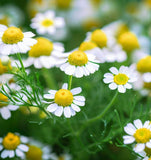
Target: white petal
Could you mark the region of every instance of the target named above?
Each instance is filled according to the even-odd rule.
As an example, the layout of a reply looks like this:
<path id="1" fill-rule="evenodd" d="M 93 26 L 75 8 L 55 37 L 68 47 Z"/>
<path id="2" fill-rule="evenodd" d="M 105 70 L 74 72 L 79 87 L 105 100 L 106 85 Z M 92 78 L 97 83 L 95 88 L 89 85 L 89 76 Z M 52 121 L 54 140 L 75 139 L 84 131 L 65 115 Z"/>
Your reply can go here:
<path id="1" fill-rule="evenodd" d="M 77 112 L 79 112 L 81 110 L 80 107 L 76 106 L 78 105 L 72 104 L 71 105 L 72 109 L 76 111 Z"/>
<path id="2" fill-rule="evenodd" d="M 132 136 L 123 136 L 124 142 L 124 144 L 130 144 L 134 142 L 135 140 L 136 139 Z"/>
<path id="3" fill-rule="evenodd" d="M 118 91 L 121 93 L 125 93 L 126 92 L 126 88 L 122 85 L 118 85 Z"/>
<path id="4" fill-rule="evenodd" d="M 65 73 L 68 75 L 73 75 L 75 71 L 76 67 L 73 65 L 68 65 L 65 70 Z"/>
<path id="5" fill-rule="evenodd" d="M 75 105 L 84 106 L 85 104 L 85 102 L 74 100 L 73 99 L 73 103 L 77 104 Z"/>
<path id="6" fill-rule="evenodd" d="M 142 124 L 141 120 L 137 119 L 138 120 L 134 120 L 134 124 L 137 129 L 142 128 L 143 125 Z"/>
<path id="7" fill-rule="evenodd" d="M 113 78 L 111 77 L 112 78 L 108 77 L 110 78 L 105 78 L 103 79 L 104 83 L 108 83 L 106 84 L 113 82 Z"/>
<path id="8" fill-rule="evenodd" d="M 148 148 L 151 148 L 151 141 L 149 142 L 147 142 L 146 145 Z"/>
<path id="9" fill-rule="evenodd" d="M 54 90 L 49 90 L 48 93 L 56 95 L 54 94 L 58 91 Z"/>
<path id="10" fill-rule="evenodd" d="M 70 107 L 65 107 L 64 110 L 64 115 L 66 118 L 70 118 L 71 116 L 71 112 Z"/>
<path id="11" fill-rule="evenodd" d="M 3 159 L 7 157 L 9 157 L 9 151 L 7 150 L 3 150 L 1 154 L 1 156 Z"/>
<path id="12" fill-rule="evenodd" d="M 114 75 L 115 73 L 115 75 L 119 73 L 117 69 L 118 68 L 112 67 L 109 69 Z"/>
<path id="13" fill-rule="evenodd" d="M 109 73 L 105 73 L 104 76 L 105 77 L 106 77 L 109 78 L 107 77 L 113 78 L 114 77 L 113 74 Z"/>
<path id="14" fill-rule="evenodd" d="M 74 76 L 78 78 L 81 78 L 84 74 L 83 68 L 78 66 L 79 67 L 76 67 L 75 71 Z"/>
<path id="15" fill-rule="evenodd" d="M 14 111 L 18 109 L 19 107 L 20 106 L 9 105 L 7 106 L 9 110 Z"/>
<path id="16" fill-rule="evenodd" d="M 85 97 L 83 96 L 74 96 L 74 99 L 80 101 L 85 101 Z"/>
<path id="17" fill-rule="evenodd" d="M 124 127 L 124 130 L 127 134 L 132 135 L 136 132 L 136 128 L 130 123 L 128 124 L 126 124 L 128 125 Z"/>
<path id="18" fill-rule="evenodd" d="M 63 111 L 63 107 L 58 107 L 54 113 L 55 115 L 60 117 L 62 115 Z"/>
<path id="19" fill-rule="evenodd" d="M 150 128 L 151 126 L 150 125 L 150 121 L 148 120 L 147 122 L 146 120 L 143 126 L 143 128 Z"/>
<path id="20" fill-rule="evenodd" d="M 24 136 L 20 136 L 21 142 L 24 143 L 28 143 L 29 139 L 28 138 Z"/>
<path id="21" fill-rule="evenodd" d="M 139 143 L 135 145 L 134 150 L 137 154 L 138 153 L 144 150 L 145 148 L 145 144 Z"/>
<path id="22" fill-rule="evenodd" d="M 1 114 L 4 119 L 7 119 L 11 117 L 11 114 L 8 108 L 7 107 L 3 107 L 2 109 L 1 107 Z"/>
<path id="23" fill-rule="evenodd" d="M 71 116 L 73 116 L 77 113 L 71 108 L 70 108 L 71 112 Z"/>
<path id="24" fill-rule="evenodd" d="M 4 146 L 0 145 L 0 151 L 4 148 L 2 147 Z"/>
<path id="25" fill-rule="evenodd" d="M 73 95 L 77 95 L 77 94 L 81 93 L 82 90 L 81 87 L 78 87 L 70 90 Z"/>
<path id="26" fill-rule="evenodd" d="M 112 90 L 115 90 L 117 88 L 117 84 L 113 82 L 114 83 L 109 84 L 109 88 Z"/>
<path id="27" fill-rule="evenodd" d="M 131 89 L 132 87 L 132 85 L 128 83 L 127 82 L 124 86 L 126 87 L 124 88 Z"/>
<path id="28" fill-rule="evenodd" d="M 64 27 L 65 26 L 65 22 L 63 18 L 62 17 L 59 17 L 55 18 L 55 23 L 54 21 L 55 25 L 54 23 L 55 26 L 61 28 L 59 27 Z"/>
<path id="29" fill-rule="evenodd" d="M 21 144 L 18 146 L 18 149 L 23 150 L 21 151 L 27 152 L 29 148 L 27 145 Z"/>
<path id="30" fill-rule="evenodd" d="M 47 111 L 52 112 L 57 111 L 55 110 L 59 107 L 58 106 L 55 102 L 54 104 L 50 104 L 47 108 Z"/>
<path id="31" fill-rule="evenodd" d="M 15 155 L 15 154 L 14 150 L 10 150 L 12 151 L 9 151 L 9 158 L 13 158 Z"/>
<path id="32" fill-rule="evenodd" d="M 66 83 L 64 83 L 62 87 L 62 89 L 68 89 L 68 84 Z"/>
<path id="33" fill-rule="evenodd" d="M 44 94 L 44 98 L 49 99 L 54 99 L 55 95 L 51 94 Z"/>
<path id="34" fill-rule="evenodd" d="M 16 155 L 19 157 L 23 158 L 25 156 L 23 152 L 21 150 L 17 149 L 16 150 Z"/>

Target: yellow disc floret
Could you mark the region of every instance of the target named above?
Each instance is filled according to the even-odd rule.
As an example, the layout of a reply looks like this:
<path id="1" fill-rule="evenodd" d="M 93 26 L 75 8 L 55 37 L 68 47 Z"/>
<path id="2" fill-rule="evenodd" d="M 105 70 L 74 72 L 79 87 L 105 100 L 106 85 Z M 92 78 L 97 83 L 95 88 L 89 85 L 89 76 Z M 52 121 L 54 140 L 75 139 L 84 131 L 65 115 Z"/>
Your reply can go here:
<path id="1" fill-rule="evenodd" d="M 0 94 L 0 108 L 4 107 L 2 106 L 7 106 L 7 103 L 4 102 L 8 102 L 8 97 L 4 95 L 1 93 Z"/>
<path id="2" fill-rule="evenodd" d="M 151 137 L 151 131 L 149 129 L 145 128 L 139 128 L 141 129 L 137 129 L 134 135 L 134 137 L 137 143 L 145 143 L 149 141 Z"/>
<path id="3" fill-rule="evenodd" d="M 137 38 L 136 35 L 131 32 L 126 32 L 122 34 L 119 36 L 118 42 L 122 45 L 122 46 L 125 51 L 130 52 L 138 48 L 139 48 L 139 43 Z"/>
<path id="4" fill-rule="evenodd" d="M 9 22 L 9 20 L 7 16 L 3 16 L 5 17 L 0 18 L 0 24 L 2 24 L 8 26 Z"/>
<path id="5" fill-rule="evenodd" d="M 62 9 L 66 9 L 70 8 L 72 0 L 57 0 L 55 1 L 58 8 Z"/>
<path id="6" fill-rule="evenodd" d="M 91 41 L 92 41 L 98 45 L 98 47 L 100 47 L 101 48 L 106 46 L 107 44 L 107 36 L 106 35 L 102 30 L 98 29 L 94 31 L 93 30 L 91 37 Z"/>
<path id="7" fill-rule="evenodd" d="M 151 82 L 148 83 L 146 82 L 145 81 L 143 86 L 145 86 L 143 87 L 147 89 L 151 89 Z"/>
<path id="8" fill-rule="evenodd" d="M 54 101 L 56 101 L 54 102 L 60 106 L 64 106 L 63 107 L 71 105 L 73 101 L 73 96 L 71 92 L 69 90 L 65 89 L 60 89 L 60 90 L 56 92 Z"/>
<path id="9" fill-rule="evenodd" d="M 41 22 L 41 24 L 42 26 L 47 28 L 48 27 L 52 26 L 54 23 L 53 21 L 47 18 L 45 19 Z"/>
<path id="10" fill-rule="evenodd" d="M 31 50 L 29 52 L 29 56 L 34 57 L 46 56 L 50 56 L 51 53 L 53 49 L 53 43 L 47 39 L 40 37 L 38 38 L 37 39 L 37 43 L 31 47 Z"/>
<path id="11" fill-rule="evenodd" d="M 1 58 L 0 61 L 0 75 L 6 73 L 8 70 L 9 68 L 11 71 L 12 68 L 11 63 L 10 61 L 7 65 L 3 65 L 1 61 Z"/>
<path id="12" fill-rule="evenodd" d="M 18 28 L 16 27 L 9 27 L 9 28 L 5 30 L 2 37 L 2 41 L 7 44 L 15 44 L 23 40 L 24 36 L 23 32 Z"/>
<path id="13" fill-rule="evenodd" d="M 29 149 L 27 153 L 26 154 L 26 158 L 29 160 L 42 160 L 42 154 L 43 154 L 41 149 L 39 147 L 31 145 L 29 145 Z"/>
<path id="14" fill-rule="evenodd" d="M 2 142 L 3 145 L 5 149 L 10 150 L 15 150 L 20 143 L 20 137 L 14 134 L 9 132 L 4 138 Z"/>
<path id="15" fill-rule="evenodd" d="M 88 60 L 88 58 L 85 52 L 81 51 L 75 51 L 73 52 L 68 56 L 68 60 L 71 65 L 80 66 L 85 66 L 83 65 L 87 64 Z"/>
<path id="16" fill-rule="evenodd" d="M 59 155 L 58 160 L 65 160 L 65 157 L 64 156 L 60 156 Z"/>
<path id="17" fill-rule="evenodd" d="M 97 47 L 98 46 L 94 43 L 90 41 L 85 42 L 81 43 L 81 44 L 79 48 L 80 51 L 84 51 L 93 49 Z"/>
<path id="18" fill-rule="evenodd" d="M 125 24 L 121 24 L 118 28 L 117 32 L 116 33 L 117 38 L 121 36 L 123 34 L 129 31 L 129 29 L 127 25 Z"/>
<path id="19" fill-rule="evenodd" d="M 114 76 L 114 82 L 119 85 L 125 85 L 128 81 L 129 79 L 127 75 L 122 73 L 120 73 Z"/>
<path id="20" fill-rule="evenodd" d="M 140 72 L 151 72 L 151 56 L 147 56 L 144 58 L 140 59 L 138 63 L 137 64 L 137 70 Z"/>

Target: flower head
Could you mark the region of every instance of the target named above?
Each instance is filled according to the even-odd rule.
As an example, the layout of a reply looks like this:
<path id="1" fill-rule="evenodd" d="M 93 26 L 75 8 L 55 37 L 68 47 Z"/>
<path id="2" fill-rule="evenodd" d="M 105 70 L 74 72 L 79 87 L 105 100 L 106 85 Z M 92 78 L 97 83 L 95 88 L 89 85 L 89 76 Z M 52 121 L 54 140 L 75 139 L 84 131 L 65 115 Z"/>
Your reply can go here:
<path id="1" fill-rule="evenodd" d="M 13 27 L 7 27 L 3 25 L 0 25 L 0 50 L 1 54 L 7 55 L 17 53 L 26 53 L 29 49 L 30 51 L 30 46 L 34 45 L 36 42 L 36 40 L 32 38 L 35 35 L 31 32 L 27 32 L 23 33 L 19 28 L 15 27 L 11 26 Z"/>
<path id="2" fill-rule="evenodd" d="M 58 90 L 59 91 L 53 90 L 48 90 L 49 94 L 45 94 L 44 97 L 44 98 L 48 99 L 52 99 L 54 100 L 47 108 L 48 111 L 51 112 L 57 116 L 61 117 L 60 116 L 64 113 L 64 115 L 66 118 L 70 118 L 70 117 L 75 115 L 75 114 L 81 110 L 79 107 L 80 106 L 84 106 L 85 104 L 85 98 L 82 96 L 74 96 L 76 95 L 80 93 L 81 93 L 82 89 L 80 87 L 69 90 L 67 89 L 68 87 L 67 83 L 63 84 L 62 89 Z"/>
<path id="3" fill-rule="evenodd" d="M 125 51 L 130 52 L 134 50 L 139 48 L 139 43 L 137 37 L 131 32 L 126 32 L 122 34 L 119 36 L 118 42 L 122 45 L 122 46 Z"/>
<path id="4" fill-rule="evenodd" d="M 111 71 L 111 73 L 107 73 L 103 76 L 106 78 L 103 79 L 104 83 L 110 83 L 109 86 L 109 87 L 111 90 L 115 90 L 117 88 L 120 93 L 125 93 L 126 91 L 126 89 L 131 89 L 132 87 L 131 83 L 136 81 L 137 80 L 137 76 L 133 69 L 131 67 L 121 66 L 119 70 L 119 72 L 115 67 L 111 67 L 109 70 Z"/>
<path id="5" fill-rule="evenodd" d="M 14 158 L 16 156 L 22 158 L 26 157 L 25 156 L 25 153 L 23 153 L 28 151 L 28 146 L 24 144 L 28 142 L 28 139 L 27 138 L 23 136 L 18 136 L 20 135 L 16 134 L 10 132 L 2 139 L 1 137 L 0 142 L 0 150 L 2 150 L 1 153 L 1 158 L 4 159 L 8 157 L 9 158 Z"/>
<path id="6" fill-rule="evenodd" d="M 46 68 L 50 68 L 54 66 L 56 61 L 57 61 L 57 65 L 59 63 L 61 59 L 55 57 L 61 55 L 64 50 L 64 48 L 62 44 L 60 43 L 54 43 L 47 39 L 42 37 L 38 37 L 40 38 L 37 38 L 37 43 L 33 46 L 31 48 L 28 54 L 29 56 L 26 61 L 25 59 L 23 62 L 25 67 L 27 67 L 33 65 L 36 67 L 34 68 L 42 68 L 42 67 Z"/>
<path id="7" fill-rule="evenodd" d="M 151 135 L 151 128 L 150 121 L 146 121 L 143 125 L 141 121 L 142 120 L 136 119 L 138 120 L 134 120 L 134 125 L 131 123 L 129 123 L 124 127 L 124 131 L 129 135 L 123 136 L 124 142 L 124 144 L 130 144 L 134 142 L 136 142 L 136 144 L 134 148 L 134 151 L 138 153 L 143 151 L 146 148 L 144 147 L 149 147 L 150 149 L 151 145 L 151 141 L 150 143 Z"/>
<path id="8" fill-rule="evenodd" d="M 66 73 L 68 75 L 72 75 L 78 78 L 80 78 L 85 75 L 86 76 L 87 76 L 91 73 L 93 73 L 99 69 L 99 65 L 94 63 L 96 62 L 95 57 L 95 56 L 91 54 L 87 54 L 86 50 L 85 52 L 80 50 L 76 50 L 72 52 L 68 55 L 68 58 L 66 58 L 66 62 L 60 66 L 60 69 Z"/>
<path id="9" fill-rule="evenodd" d="M 41 34 L 45 34 L 47 33 L 52 35 L 55 34 L 57 28 L 61 28 L 65 26 L 65 23 L 63 18 L 59 17 L 55 17 L 55 13 L 52 11 L 47 11 L 44 13 L 38 13 L 32 20 L 31 27 L 35 29 L 36 29 L 37 33 Z"/>

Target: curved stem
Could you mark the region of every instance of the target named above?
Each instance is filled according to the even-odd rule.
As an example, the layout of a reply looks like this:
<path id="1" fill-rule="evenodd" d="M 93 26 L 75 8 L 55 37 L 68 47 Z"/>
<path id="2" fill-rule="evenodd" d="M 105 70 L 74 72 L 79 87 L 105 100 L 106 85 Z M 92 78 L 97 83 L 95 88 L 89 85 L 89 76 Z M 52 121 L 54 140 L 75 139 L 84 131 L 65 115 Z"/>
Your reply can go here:
<path id="1" fill-rule="evenodd" d="M 110 102 L 107 106 L 103 111 L 104 112 L 102 112 L 97 116 L 93 118 L 87 120 L 77 133 L 78 136 L 81 132 L 82 132 L 85 127 L 94 122 L 103 118 L 103 117 L 106 113 L 111 107 L 115 101 L 116 98 L 118 94 L 118 90 L 117 89 L 116 93 Z"/>
<path id="2" fill-rule="evenodd" d="M 74 76 L 70 75 L 69 77 L 68 84 L 68 90 L 71 90 L 72 81 L 72 77 Z"/>
<path id="3" fill-rule="evenodd" d="M 17 53 L 17 56 L 23 70 L 24 73 L 25 71 L 25 70 L 21 57 L 20 53 Z"/>

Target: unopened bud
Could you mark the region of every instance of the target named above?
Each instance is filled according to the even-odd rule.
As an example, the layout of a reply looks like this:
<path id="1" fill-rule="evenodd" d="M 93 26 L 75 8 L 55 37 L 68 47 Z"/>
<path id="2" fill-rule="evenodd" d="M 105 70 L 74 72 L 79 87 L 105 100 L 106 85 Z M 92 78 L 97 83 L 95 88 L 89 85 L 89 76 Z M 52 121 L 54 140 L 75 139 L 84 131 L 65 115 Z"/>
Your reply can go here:
<path id="1" fill-rule="evenodd" d="M 7 56 L 2 56 L 1 59 L 2 64 L 5 66 L 7 66 L 10 62 L 10 58 Z"/>

